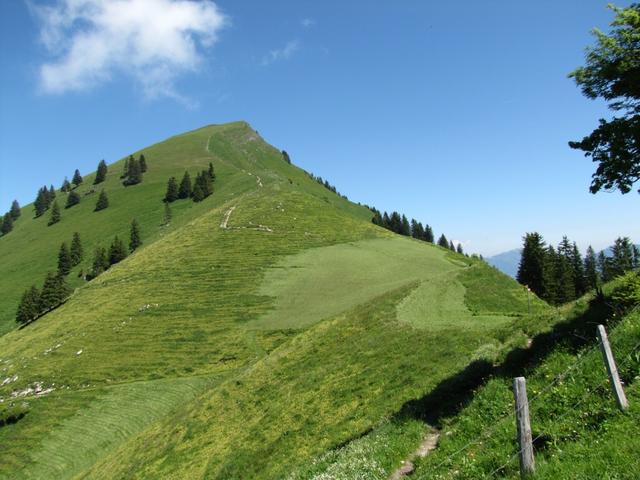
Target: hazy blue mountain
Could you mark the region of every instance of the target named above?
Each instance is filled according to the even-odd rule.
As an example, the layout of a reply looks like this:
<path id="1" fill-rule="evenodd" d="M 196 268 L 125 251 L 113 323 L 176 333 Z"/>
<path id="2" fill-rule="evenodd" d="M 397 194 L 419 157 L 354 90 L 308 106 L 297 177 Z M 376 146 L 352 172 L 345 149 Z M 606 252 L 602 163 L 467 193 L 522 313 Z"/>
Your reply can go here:
<path id="1" fill-rule="evenodd" d="M 514 278 L 516 277 L 521 255 L 521 249 L 514 249 L 484 259 L 491 265 L 495 267 L 504 273 Z"/>

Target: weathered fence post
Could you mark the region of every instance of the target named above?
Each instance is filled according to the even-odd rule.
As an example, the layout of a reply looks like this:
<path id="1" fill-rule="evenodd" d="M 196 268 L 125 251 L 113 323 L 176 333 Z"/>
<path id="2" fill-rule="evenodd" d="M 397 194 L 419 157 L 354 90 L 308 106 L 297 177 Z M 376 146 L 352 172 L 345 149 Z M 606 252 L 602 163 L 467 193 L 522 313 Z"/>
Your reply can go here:
<path id="1" fill-rule="evenodd" d="M 516 420 L 519 449 L 520 471 L 522 478 L 526 478 L 534 473 L 535 469 L 535 464 L 532 440 L 532 435 L 530 423 L 528 402 L 526 390 L 526 381 L 524 377 L 516 377 L 513 384 L 516 415 Z"/>
<path id="2" fill-rule="evenodd" d="M 598 325 L 598 334 L 601 348 L 604 360 L 612 387 L 619 409 L 624 412 L 628 407 L 628 402 L 622 385 L 619 376 L 606 331 L 603 325 Z"/>

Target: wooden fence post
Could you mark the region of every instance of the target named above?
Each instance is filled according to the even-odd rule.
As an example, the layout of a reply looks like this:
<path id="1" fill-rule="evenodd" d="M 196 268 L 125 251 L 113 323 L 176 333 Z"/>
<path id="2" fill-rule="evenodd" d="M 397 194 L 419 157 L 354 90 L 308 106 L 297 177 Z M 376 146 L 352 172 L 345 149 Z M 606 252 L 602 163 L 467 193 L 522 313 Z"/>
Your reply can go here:
<path id="1" fill-rule="evenodd" d="M 526 388 L 526 381 L 524 377 L 518 377 L 514 379 L 513 385 L 516 415 L 516 422 L 518 438 L 520 467 L 521 478 L 526 478 L 533 474 L 535 470 L 535 463 L 532 440 L 532 435 L 530 423 L 529 410 Z"/>
<path id="2" fill-rule="evenodd" d="M 603 325 L 598 325 L 598 333 L 601 349 L 611 384 L 619 408 L 623 413 L 628 407 L 628 402 L 622 385 L 619 376 L 606 331 Z"/>

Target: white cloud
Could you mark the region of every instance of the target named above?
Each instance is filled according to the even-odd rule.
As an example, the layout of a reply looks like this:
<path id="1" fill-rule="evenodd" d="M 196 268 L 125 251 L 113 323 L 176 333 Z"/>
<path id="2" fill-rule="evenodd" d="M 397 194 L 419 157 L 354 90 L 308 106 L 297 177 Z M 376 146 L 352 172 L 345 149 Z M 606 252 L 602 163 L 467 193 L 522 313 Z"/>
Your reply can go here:
<path id="1" fill-rule="evenodd" d="M 41 41 L 54 59 L 40 67 L 41 89 L 46 93 L 59 94 L 71 91 L 88 90 L 108 81 L 117 73 L 132 77 L 142 89 L 147 98 L 168 97 L 189 102 L 175 90 L 175 81 L 181 74 L 197 71 L 203 60 L 202 50 L 214 46 L 219 32 L 227 23 L 227 19 L 213 1 L 171 0 L 59 0 L 52 6 L 32 5 L 32 10 L 41 21 Z"/>
<path id="2" fill-rule="evenodd" d="M 305 18 L 301 21 L 301 25 L 305 28 L 309 28 L 315 25 L 316 23 L 314 19 L 309 18 Z"/>
<path id="3" fill-rule="evenodd" d="M 279 49 L 272 50 L 262 58 L 261 66 L 267 66 L 275 62 L 282 60 L 286 60 L 292 57 L 300 48 L 300 43 L 298 40 L 294 40 L 287 43 L 283 48 Z"/>

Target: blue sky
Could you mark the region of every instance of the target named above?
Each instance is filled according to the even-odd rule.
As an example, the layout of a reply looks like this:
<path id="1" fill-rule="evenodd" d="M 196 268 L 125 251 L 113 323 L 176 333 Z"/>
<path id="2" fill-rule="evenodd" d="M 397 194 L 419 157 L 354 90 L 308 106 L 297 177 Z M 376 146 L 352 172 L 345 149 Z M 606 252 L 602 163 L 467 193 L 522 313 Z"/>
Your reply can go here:
<path id="1" fill-rule="evenodd" d="M 583 246 L 605 247 L 619 234 L 640 240 L 640 194 L 587 193 L 594 165 L 566 144 L 589 133 L 607 111 L 603 103 L 586 100 L 566 74 L 584 61 L 584 48 L 593 41 L 589 31 L 596 26 L 606 29 L 612 18 L 605 1 L 581 0 L 522 2 L 503 0 L 444 2 L 408 0 L 390 2 L 311 0 L 186 2 L 174 0 L 72 0 L 24 2 L 0 1 L 0 210 L 6 210 L 15 197 L 22 205 L 31 202 L 41 184 L 58 184 L 75 169 L 92 172 L 100 158 L 110 162 L 168 136 L 208 124 L 243 119 L 251 123 L 269 142 L 288 151 L 296 164 L 327 179 L 351 199 L 385 210 L 397 210 L 432 225 L 437 233 L 463 242 L 467 250 L 489 255 L 517 247 L 524 232 L 537 230 L 555 244 L 564 233 Z"/>

